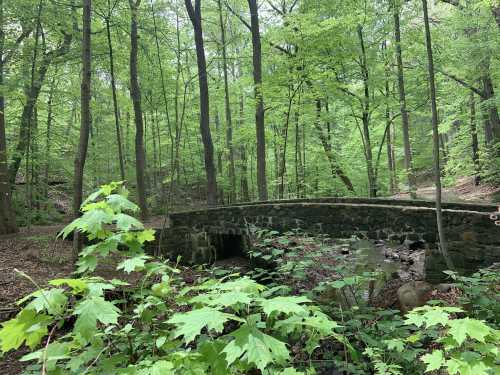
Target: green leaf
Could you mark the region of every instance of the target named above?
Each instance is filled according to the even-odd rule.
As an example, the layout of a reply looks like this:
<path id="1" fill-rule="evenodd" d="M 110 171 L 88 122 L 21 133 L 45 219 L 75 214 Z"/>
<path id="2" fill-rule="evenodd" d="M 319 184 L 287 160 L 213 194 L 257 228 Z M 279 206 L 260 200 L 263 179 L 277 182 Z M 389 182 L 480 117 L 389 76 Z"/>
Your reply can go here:
<path id="1" fill-rule="evenodd" d="M 116 225 L 118 229 L 125 231 L 129 231 L 133 228 L 138 229 L 144 229 L 144 227 L 142 223 L 133 217 L 122 213 L 117 214 L 113 217 L 116 221 Z"/>
<path id="2" fill-rule="evenodd" d="M 25 341 L 27 346 L 33 348 L 40 343 L 41 339 L 48 334 L 47 325 L 51 322 L 51 318 L 43 314 L 37 314 L 33 309 L 23 309 L 15 318 L 3 323 L 0 332 L 0 348 L 3 353 L 13 349 L 18 349 Z"/>
<path id="3" fill-rule="evenodd" d="M 97 235 L 104 227 L 104 225 L 112 223 L 114 217 L 110 212 L 100 209 L 97 209 L 86 212 L 82 217 L 79 218 L 79 228 L 93 235 Z"/>
<path id="4" fill-rule="evenodd" d="M 147 369 L 144 369 L 139 372 L 139 374 L 144 375 L 165 375 L 174 374 L 175 372 L 173 363 L 168 361 L 162 360 L 155 362 L 152 366 Z"/>
<path id="5" fill-rule="evenodd" d="M 192 298 L 190 301 L 192 303 L 201 303 L 210 306 L 214 306 L 231 307 L 236 305 L 241 304 L 247 305 L 251 303 L 252 299 L 249 294 L 244 292 L 238 291 L 233 291 L 225 293 L 217 294 L 219 293 L 209 294 L 201 294 Z"/>
<path id="6" fill-rule="evenodd" d="M 307 303 L 311 302 L 308 298 L 301 296 L 288 296 L 286 297 L 280 296 L 270 299 L 264 299 L 260 301 L 260 305 L 261 305 L 265 314 L 269 316 L 274 312 L 289 314 L 293 313 L 298 314 L 303 313 L 307 310 L 299 304 L 303 303 Z"/>
<path id="7" fill-rule="evenodd" d="M 225 291 L 239 291 L 249 293 L 257 293 L 265 289 L 265 286 L 262 285 L 253 280 L 248 277 L 241 277 L 234 280 L 214 285 L 213 286 L 210 282 L 209 289 L 213 289 Z"/>
<path id="8" fill-rule="evenodd" d="M 241 321 L 242 320 L 234 315 L 221 312 L 213 308 L 207 307 L 183 313 L 175 313 L 168 321 L 168 323 L 175 325 L 174 337 L 178 337 L 183 336 L 186 343 L 193 341 L 196 336 L 200 334 L 203 328 L 205 327 L 209 330 L 213 330 L 218 333 L 222 332 L 225 322 L 231 319 L 234 320 Z"/>
<path id="9" fill-rule="evenodd" d="M 299 371 L 298 372 L 295 368 L 291 367 L 289 367 L 283 370 L 276 374 L 279 375 L 303 375 L 306 373 Z"/>
<path id="10" fill-rule="evenodd" d="M 67 285 L 71 288 L 73 293 L 76 294 L 80 294 L 88 290 L 88 283 L 86 279 L 54 279 L 49 281 L 49 284 L 55 286 Z"/>
<path id="11" fill-rule="evenodd" d="M 154 241 L 155 237 L 155 230 L 151 229 L 149 229 L 141 232 L 137 233 L 137 241 L 142 244 L 145 242 Z"/>
<path id="12" fill-rule="evenodd" d="M 135 204 L 123 196 L 119 194 L 110 194 L 106 199 L 108 204 L 114 211 L 118 213 L 124 211 L 128 211 L 137 212 L 140 208 Z"/>
<path id="13" fill-rule="evenodd" d="M 120 311 L 117 307 L 110 302 L 104 300 L 102 297 L 92 296 L 92 297 L 85 299 L 75 306 L 75 313 L 78 317 L 75 323 L 74 332 L 81 335 L 84 338 L 88 340 L 93 336 L 96 330 L 97 321 L 98 321 L 105 325 L 110 324 L 116 324 Z"/>
<path id="14" fill-rule="evenodd" d="M 118 264 L 117 269 L 119 270 L 123 269 L 125 272 L 130 273 L 134 271 L 136 271 L 143 270 L 145 264 L 147 260 L 151 258 L 151 257 L 144 255 L 140 255 L 135 257 L 126 259 Z"/>
<path id="15" fill-rule="evenodd" d="M 434 350 L 432 353 L 422 356 L 421 359 L 427 366 L 425 372 L 428 372 L 440 369 L 443 365 L 444 365 L 445 361 L 442 350 Z"/>
<path id="16" fill-rule="evenodd" d="M 49 314 L 53 315 L 57 315 L 62 313 L 67 301 L 67 297 L 64 293 L 64 289 L 55 289 L 44 290 L 40 290 L 35 292 L 30 295 L 36 298 L 25 307 L 28 309 L 34 309 L 38 313 L 44 310 Z"/>
<path id="17" fill-rule="evenodd" d="M 226 355 L 226 359 L 229 365 L 239 360 L 255 366 L 262 371 L 271 363 L 282 364 L 289 358 L 289 353 L 285 343 L 278 340 L 271 336 L 265 334 L 252 325 L 245 324 L 229 335 L 236 339 L 227 344 L 223 351 Z"/>

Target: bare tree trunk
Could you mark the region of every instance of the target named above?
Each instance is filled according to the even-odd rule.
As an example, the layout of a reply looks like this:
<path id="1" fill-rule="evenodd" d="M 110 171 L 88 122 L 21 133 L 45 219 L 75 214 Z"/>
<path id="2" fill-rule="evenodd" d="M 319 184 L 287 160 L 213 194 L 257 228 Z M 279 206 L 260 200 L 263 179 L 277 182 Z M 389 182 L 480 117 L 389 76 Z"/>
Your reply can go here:
<path id="1" fill-rule="evenodd" d="M 226 31 L 223 18 L 221 0 L 217 0 L 221 37 L 222 62 L 224 81 L 225 103 L 226 129 L 226 139 L 229 155 L 229 169 L 230 191 L 229 197 L 231 202 L 236 201 L 236 177 L 234 155 L 234 150 L 232 136 L 233 132 L 232 127 L 232 119 L 230 103 L 230 95 L 228 81 L 227 51 L 226 44 Z"/>
<path id="2" fill-rule="evenodd" d="M 320 98 L 315 100 L 316 106 L 316 120 L 314 123 L 316 129 L 324 150 L 328 160 L 330 164 L 331 172 L 333 178 L 339 177 L 344 185 L 346 186 L 349 191 L 354 192 L 354 189 L 352 183 L 347 175 L 343 171 L 337 163 L 333 154 L 331 145 L 328 140 L 328 137 L 325 135 L 321 126 L 321 102 Z M 304 149 L 304 156 L 303 158 L 305 166 L 305 146 Z M 305 133 L 303 133 L 303 137 L 305 137 Z"/>
<path id="3" fill-rule="evenodd" d="M 7 153 L 5 122 L 5 101 L 3 93 L 4 91 L 0 89 L 0 234 L 14 233 L 18 231 L 14 211 L 12 207 L 11 196 L 11 190 L 8 176 Z M 4 69 L 4 55 L 3 57 L 5 39 L 4 26 L 4 7 L 3 0 L 0 0 L 0 88 L 3 87 Z"/>
<path id="4" fill-rule="evenodd" d="M 432 115 L 433 137 L 434 162 L 435 174 L 436 202 L 436 217 L 440 248 L 443 256 L 449 269 L 454 269 L 453 262 L 447 251 L 447 244 L 443 226 L 443 221 L 441 203 L 442 198 L 441 189 L 441 179 L 439 146 L 439 124 L 437 106 L 434 67 L 432 46 L 427 7 L 427 0 L 422 0 L 423 13 L 424 19 L 426 45 L 428 61 L 428 79 L 430 95 Z"/>
<path id="5" fill-rule="evenodd" d="M 250 201 L 250 198 L 248 182 L 248 171 L 247 164 L 246 147 L 242 144 L 240 147 L 240 161 L 241 165 L 240 178 L 242 196 L 242 200 L 246 202 Z M 239 125 L 242 129 L 244 122 L 244 103 L 243 96 L 240 96 L 239 103 Z"/>
<path id="6" fill-rule="evenodd" d="M 78 148 L 74 163 L 74 180 L 73 215 L 76 219 L 80 214 L 80 209 L 83 199 L 83 185 L 84 169 L 88 147 L 91 117 L 90 109 L 91 93 L 91 0 L 83 0 L 83 22 L 82 57 L 81 105 L 81 116 L 80 135 Z M 77 232 L 74 233 L 73 261 L 76 261 L 82 243 Z"/>
<path id="7" fill-rule="evenodd" d="M 251 28 L 253 52 L 253 70 L 254 86 L 256 105 L 256 112 L 255 116 L 256 122 L 257 154 L 257 180 L 259 200 L 264 201 L 268 199 L 267 183 L 266 176 L 266 150 L 265 133 L 264 106 L 262 86 L 262 61 L 261 42 L 259 24 L 258 7 L 257 0 L 248 0 L 251 17 Z"/>
<path id="8" fill-rule="evenodd" d="M 209 120 L 209 97 L 207 73 L 203 37 L 201 11 L 201 0 L 195 0 L 195 4 L 194 9 L 191 0 L 185 0 L 186 8 L 194 30 L 197 58 L 200 98 L 200 131 L 202 138 L 204 149 L 204 158 L 207 181 L 207 201 L 208 205 L 213 206 L 217 204 L 217 191 L 216 172 L 214 164 L 214 151 L 211 134 Z"/>
<path id="9" fill-rule="evenodd" d="M 496 104 L 494 102 L 495 95 L 492 81 L 489 72 L 489 61 L 488 64 L 487 74 L 483 77 L 484 99 L 488 101 L 487 107 L 489 112 L 489 123 L 490 129 L 488 129 L 488 143 L 495 142 L 493 143 L 500 142 L 500 118 Z"/>
<path id="10" fill-rule="evenodd" d="M 111 7 L 110 0 L 108 0 L 108 13 L 105 19 L 106 30 L 108 46 L 109 61 L 110 67 L 111 82 L 113 105 L 115 121 L 115 125 L 116 135 L 118 150 L 118 154 L 120 170 L 120 176 L 122 181 L 126 180 L 125 179 L 125 171 L 123 153 L 122 141 L 120 124 L 118 103 L 117 102 L 116 87 L 114 67 L 114 61 L 113 50 L 110 27 Z"/>
<path id="11" fill-rule="evenodd" d="M 358 24 L 357 31 L 358 37 L 360 44 L 361 53 L 360 57 L 364 91 L 362 114 L 363 136 L 364 138 L 365 154 L 367 166 L 367 170 L 369 190 L 369 197 L 377 197 L 377 183 L 373 165 L 373 161 L 369 127 L 370 115 L 370 105 L 369 82 L 369 78 L 366 55 L 362 26 Z"/>
<path id="12" fill-rule="evenodd" d="M 53 110 L 53 97 L 55 86 L 55 77 L 53 77 L 51 85 L 47 105 L 47 124 L 46 131 L 45 154 L 44 179 L 43 195 L 46 200 L 48 199 L 49 173 L 50 175 L 50 163 L 51 141 L 52 130 Z"/>
<path id="13" fill-rule="evenodd" d="M 151 1 L 151 10 L 153 19 L 154 33 L 156 52 L 160 73 L 162 93 L 162 98 L 164 103 L 167 126 L 167 129 L 170 140 L 171 145 L 170 149 L 171 165 L 175 165 L 173 161 L 174 145 L 175 141 L 170 120 L 170 116 L 167 97 L 166 86 L 161 56 L 160 55 L 160 50 L 157 30 L 156 17 L 154 8 L 153 1 Z M 172 182 L 174 179 L 174 175 L 175 171 L 172 166 L 170 173 Z M 178 119 L 177 114 L 177 106 L 176 109 L 176 128 Z"/>
<path id="14" fill-rule="evenodd" d="M 480 175 L 479 152 L 479 145 L 477 133 L 476 117 L 476 113 L 474 93 L 471 90 L 470 95 L 470 129 L 471 139 L 472 159 L 474 166 L 475 175 L 474 178 L 474 182 L 476 186 L 480 184 Z"/>
<path id="15" fill-rule="evenodd" d="M 399 96 L 399 100 L 402 122 L 404 149 L 404 156 L 405 166 L 410 195 L 412 199 L 416 199 L 416 182 L 413 169 L 411 143 L 410 142 L 410 130 L 409 118 L 406 106 L 406 99 L 404 79 L 404 75 L 401 44 L 400 19 L 400 8 L 397 2 L 400 0 L 393 0 L 394 33 L 396 48 L 397 70 Z"/>
<path id="16" fill-rule="evenodd" d="M 137 189 L 138 201 L 141 212 L 141 219 L 146 220 L 149 216 L 146 199 L 145 174 L 146 164 L 144 146 L 144 132 L 140 88 L 138 80 L 137 64 L 138 56 L 138 38 L 137 15 L 141 0 L 129 0 L 129 4 L 131 13 L 130 40 L 131 45 L 130 56 L 130 90 L 133 104 L 135 124 L 136 129 L 135 142 L 136 170 Z"/>

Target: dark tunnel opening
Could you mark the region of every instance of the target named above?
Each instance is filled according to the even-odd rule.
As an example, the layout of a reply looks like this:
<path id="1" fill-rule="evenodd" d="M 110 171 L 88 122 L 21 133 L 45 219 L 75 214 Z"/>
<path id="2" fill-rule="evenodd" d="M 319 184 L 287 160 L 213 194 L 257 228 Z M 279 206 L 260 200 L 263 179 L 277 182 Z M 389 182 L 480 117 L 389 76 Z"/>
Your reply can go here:
<path id="1" fill-rule="evenodd" d="M 248 240 L 245 235 L 237 234 L 210 234 L 210 243 L 215 247 L 216 251 L 216 256 L 217 260 L 221 260 L 236 257 L 241 257 L 245 256 Z"/>

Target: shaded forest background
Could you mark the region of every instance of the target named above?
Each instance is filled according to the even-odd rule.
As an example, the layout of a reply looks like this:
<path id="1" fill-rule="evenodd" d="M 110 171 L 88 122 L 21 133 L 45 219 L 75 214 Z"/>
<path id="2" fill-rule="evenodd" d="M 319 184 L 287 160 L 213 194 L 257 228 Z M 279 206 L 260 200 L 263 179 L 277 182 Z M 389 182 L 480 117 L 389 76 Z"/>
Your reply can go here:
<path id="1" fill-rule="evenodd" d="M 417 186 L 430 182 L 433 175 L 432 115 L 428 75 L 428 59 L 421 2 L 301 0 L 214 0 L 206 1 L 110 0 L 78 1 L 69 0 L 0 0 L 0 232 L 10 232 L 14 226 L 55 221 L 62 212 L 74 212 L 82 195 L 111 180 L 125 180 L 140 204 L 142 216 L 203 204 L 215 205 L 242 201 L 324 196 L 378 196 L 404 193 L 414 197 Z M 459 177 L 472 176 L 476 184 L 498 185 L 500 179 L 499 156 L 500 122 L 498 111 L 500 5 L 497 0 L 429 1 L 429 20 L 434 62 L 441 170 L 444 185 L 453 185 Z"/>

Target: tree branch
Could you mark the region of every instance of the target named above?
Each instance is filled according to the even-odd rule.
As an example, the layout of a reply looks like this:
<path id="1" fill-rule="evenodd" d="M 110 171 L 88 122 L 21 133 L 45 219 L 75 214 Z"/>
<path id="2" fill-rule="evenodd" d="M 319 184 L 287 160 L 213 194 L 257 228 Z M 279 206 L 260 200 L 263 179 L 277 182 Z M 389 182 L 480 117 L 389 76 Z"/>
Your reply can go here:
<path id="1" fill-rule="evenodd" d="M 240 14 L 236 13 L 233 9 L 229 4 L 227 0 L 224 1 L 226 8 L 241 21 L 248 29 L 249 30 L 251 30 L 251 26 L 250 25 Z"/>
<path id="2" fill-rule="evenodd" d="M 483 98 L 485 97 L 485 93 L 477 88 L 468 83 L 464 80 L 452 74 L 446 72 L 440 69 L 436 69 L 438 72 L 451 79 L 458 83 L 464 87 L 472 91 L 478 95 Z"/>

